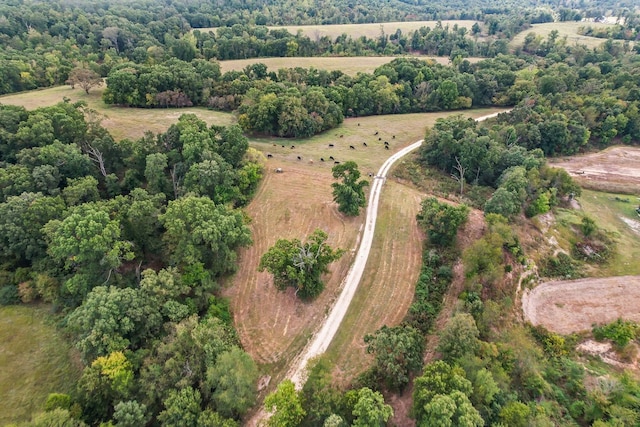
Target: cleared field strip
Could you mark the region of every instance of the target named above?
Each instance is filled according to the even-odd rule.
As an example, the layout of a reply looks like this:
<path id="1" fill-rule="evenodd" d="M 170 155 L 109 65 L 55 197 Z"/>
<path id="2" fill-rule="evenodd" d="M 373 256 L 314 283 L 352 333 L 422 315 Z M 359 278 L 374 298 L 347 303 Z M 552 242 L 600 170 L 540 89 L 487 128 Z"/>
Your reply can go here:
<path id="1" fill-rule="evenodd" d="M 319 69 L 331 71 L 338 70 L 343 72 L 348 75 L 355 76 L 358 72 L 367 73 L 371 73 L 380 66 L 390 62 L 399 57 L 389 56 L 367 56 L 363 57 L 282 57 L 260 58 L 220 61 L 221 72 L 236 71 L 242 71 L 246 66 L 258 63 L 262 63 L 266 65 L 269 71 L 276 71 L 282 68 L 293 68 L 297 67 L 308 68 L 312 67 Z M 413 56 L 405 56 L 425 60 L 432 60 L 443 65 L 449 65 L 450 61 L 448 57 Z M 475 63 L 483 58 L 465 58 L 471 62 Z"/>
<path id="2" fill-rule="evenodd" d="M 343 34 L 350 36 L 355 39 L 364 36 L 368 38 L 378 38 L 383 30 L 386 35 L 394 34 L 399 29 L 405 34 L 423 27 L 429 27 L 433 29 L 438 23 L 438 21 L 407 21 L 405 22 L 369 23 L 361 24 L 314 25 L 271 26 L 267 27 L 270 29 L 285 29 L 290 33 L 295 35 L 299 31 L 314 41 L 318 41 L 321 37 L 328 36 L 332 41 Z M 447 20 L 445 21 L 440 21 L 443 27 L 448 25 L 451 29 L 455 25 L 466 28 L 470 31 L 472 26 L 477 22 L 481 25 L 483 23 L 472 20 Z M 216 32 L 217 28 L 206 28 L 194 29 L 203 32 Z"/>
<path id="3" fill-rule="evenodd" d="M 594 48 L 599 46 L 606 41 L 606 39 L 580 35 L 578 31 L 580 27 L 585 27 L 590 26 L 595 28 L 611 26 L 612 24 L 589 22 L 552 22 L 554 23 L 533 24 L 532 27 L 517 34 L 510 43 L 510 47 L 522 46 L 527 35 L 532 32 L 546 39 L 552 31 L 557 30 L 560 39 L 566 36 L 566 44 L 571 46 L 576 45 L 585 45 L 590 48 Z"/>

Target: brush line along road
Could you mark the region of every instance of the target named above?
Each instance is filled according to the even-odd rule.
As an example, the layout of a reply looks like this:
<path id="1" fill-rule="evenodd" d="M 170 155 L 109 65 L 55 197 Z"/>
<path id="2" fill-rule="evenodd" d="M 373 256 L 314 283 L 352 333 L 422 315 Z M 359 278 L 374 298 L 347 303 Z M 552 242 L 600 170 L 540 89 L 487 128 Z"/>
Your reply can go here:
<path id="1" fill-rule="evenodd" d="M 325 352 L 335 335 L 346 313 L 362 277 L 370 251 L 372 245 L 376 223 L 380 194 L 388 172 L 393 164 L 402 157 L 421 146 L 423 140 L 419 140 L 394 154 L 384 162 L 374 179 L 371 189 L 362 239 L 353 263 L 347 275 L 342 284 L 342 291 L 317 334 L 313 338 L 297 359 L 287 376 L 295 385 L 297 389 L 301 389 L 307 379 L 307 365 L 308 361 Z M 479 117 L 476 121 L 482 121 L 494 117 L 504 111 Z"/>

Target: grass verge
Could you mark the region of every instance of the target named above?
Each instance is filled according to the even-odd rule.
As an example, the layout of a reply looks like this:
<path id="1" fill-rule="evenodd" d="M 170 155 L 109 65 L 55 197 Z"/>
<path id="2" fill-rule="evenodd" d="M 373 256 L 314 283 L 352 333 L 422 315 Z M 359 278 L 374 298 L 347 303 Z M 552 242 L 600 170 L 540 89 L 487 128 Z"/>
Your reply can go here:
<path id="1" fill-rule="evenodd" d="M 52 324 L 53 320 L 46 306 L 9 306 L 0 308 L 0 382 L 0 425 L 25 421 L 29 420 L 32 414 L 42 411 L 48 394 L 53 392 L 70 393 L 80 376 L 81 368 L 77 354 Z"/>

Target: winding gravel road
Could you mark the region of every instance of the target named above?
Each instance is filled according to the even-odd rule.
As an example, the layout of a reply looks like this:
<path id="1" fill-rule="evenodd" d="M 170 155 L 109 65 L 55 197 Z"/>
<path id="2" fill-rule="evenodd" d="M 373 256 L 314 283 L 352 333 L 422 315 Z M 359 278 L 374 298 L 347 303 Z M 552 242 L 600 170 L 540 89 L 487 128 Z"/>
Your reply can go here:
<path id="1" fill-rule="evenodd" d="M 294 361 L 286 377 L 293 382 L 298 390 L 302 389 L 307 377 L 307 365 L 308 361 L 324 353 L 330 344 L 339 328 L 352 300 L 364 272 L 372 244 L 375 230 L 380 195 L 388 172 L 393 164 L 402 157 L 421 146 L 423 140 L 419 140 L 394 154 L 385 161 L 374 178 L 371 188 L 362 238 L 354 261 L 347 275 L 341 284 L 342 290 L 339 296 L 320 329 L 312 338 L 303 351 Z M 252 426 L 260 425 L 261 420 L 269 416 L 263 408 L 251 419 L 247 425 Z M 495 117 L 499 114 L 511 110 L 505 110 L 477 118 L 478 122 Z"/>

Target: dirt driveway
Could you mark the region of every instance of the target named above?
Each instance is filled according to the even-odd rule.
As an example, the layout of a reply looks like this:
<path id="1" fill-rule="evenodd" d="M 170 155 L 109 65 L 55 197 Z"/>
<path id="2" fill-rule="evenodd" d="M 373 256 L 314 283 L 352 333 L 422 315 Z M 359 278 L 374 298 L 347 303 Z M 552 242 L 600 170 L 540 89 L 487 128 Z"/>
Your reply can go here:
<path id="1" fill-rule="evenodd" d="M 620 276 L 618 277 L 581 279 L 577 280 L 548 282 L 538 286 L 532 290 L 525 291 L 522 298 L 523 313 L 525 319 L 534 325 L 541 325 L 551 331 L 562 334 L 567 334 L 591 329 L 593 323 L 608 323 L 619 318 L 640 322 L 640 276 Z"/>

